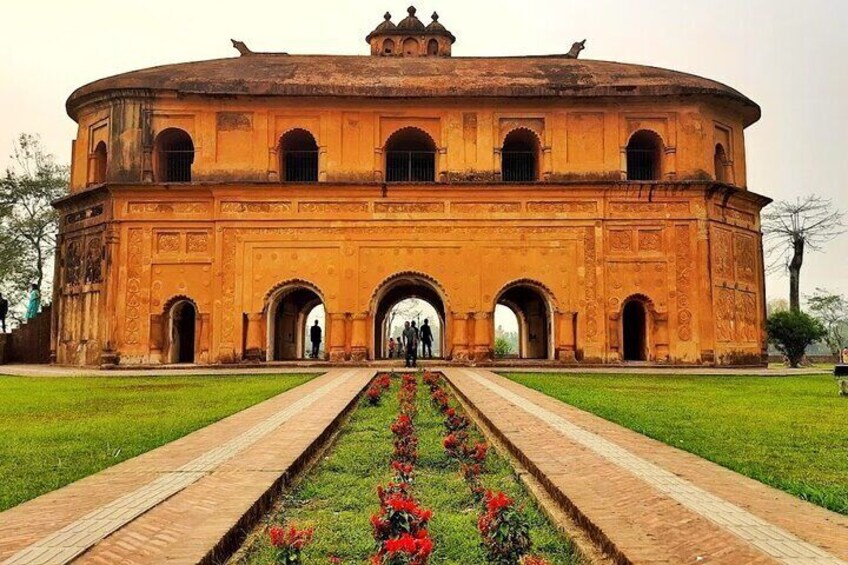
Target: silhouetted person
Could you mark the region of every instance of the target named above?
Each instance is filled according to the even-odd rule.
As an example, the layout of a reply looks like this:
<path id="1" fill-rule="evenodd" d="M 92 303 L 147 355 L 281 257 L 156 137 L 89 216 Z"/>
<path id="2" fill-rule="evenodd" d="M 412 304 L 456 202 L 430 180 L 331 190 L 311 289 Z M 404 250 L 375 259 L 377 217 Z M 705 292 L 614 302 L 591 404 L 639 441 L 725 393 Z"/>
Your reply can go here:
<path id="1" fill-rule="evenodd" d="M 403 334 L 404 341 L 406 348 L 406 362 L 405 366 L 408 368 L 416 367 L 417 363 L 418 330 L 413 323 L 405 322 L 405 328 Z"/>
<path id="2" fill-rule="evenodd" d="M 310 330 L 310 336 L 312 347 L 311 354 L 311 358 L 316 359 L 318 358 L 320 345 L 322 340 L 322 330 L 319 325 L 319 321 L 315 320 L 314 324 Z"/>
<path id="3" fill-rule="evenodd" d="M 402 335 L 396 338 L 396 354 L 397 358 L 402 358 L 405 354 L 405 352 Z"/>
<path id="4" fill-rule="evenodd" d="M 427 357 L 432 358 L 432 349 L 433 335 L 428 319 L 425 319 L 423 325 L 420 329 L 420 337 L 422 344 L 422 357 Z"/>
<path id="5" fill-rule="evenodd" d="M 393 337 L 390 337 L 388 344 L 388 358 L 390 359 L 395 357 L 396 351 L 396 343 Z"/>
<path id="6" fill-rule="evenodd" d="M 8 301 L 0 292 L 0 326 L 2 326 L 2 333 L 6 333 L 6 319 L 8 312 Z"/>
<path id="7" fill-rule="evenodd" d="M 29 295 L 28 305 L 25 317 L 28 320 L 32 319 L 36 317 L 39 311 L 40 305 L 40 293 L 38 289 L 38 285 L 32 283 L 31 288 Z"/>

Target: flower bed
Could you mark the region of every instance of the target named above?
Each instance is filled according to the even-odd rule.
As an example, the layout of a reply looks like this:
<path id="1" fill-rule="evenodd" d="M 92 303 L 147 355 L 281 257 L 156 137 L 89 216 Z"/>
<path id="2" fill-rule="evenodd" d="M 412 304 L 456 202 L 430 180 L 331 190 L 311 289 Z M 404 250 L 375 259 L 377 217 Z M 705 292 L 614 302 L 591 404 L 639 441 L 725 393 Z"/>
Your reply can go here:
<path id="1" fill-rule="evenodd" d="M 344 427 L 331 451 L 291 493 L 285 494 L 277 507 L 249 540 L 236 562 L 271 564 L 275 555 L 267 530 L 272 524 L 313 530 L 312 542 L 302 549 L 303 564 L 364 564 L 379 556 L 377 563 L 418 563 L 411 558 L 429 554 L 429 563 L 489 564 L 478 524 L 484 512 L 485 492 L 501 492 L 512 501 L 512 507 L 525 520 L 534 552 L 551 564 L 578 563 L 568 542 L 549 523 L 515 477 L 510 465 L 494 450 L 488 448 L 473 424 L 466 419 L 450 392 L 440 385 L 445 406 L 455 411 L 446 419 L 437 400 L 431 400 L 430 384 L 419 376 L 417 394 L 400 395 L 401 377 L 396 375 L 373 406 L 367 394 Z M 411 524 L 406 534 L 385 536 L 384 543 L 376 544 L 373 517 Z M 452 416 L 451 425 L 467 439 L 457 447 L 462 462 L 447 455 L 443 443 L 450 430 L 444 424 Z M 546 561 L 533 561 L 527 555 L 524 562 L 539 565 Z"/>

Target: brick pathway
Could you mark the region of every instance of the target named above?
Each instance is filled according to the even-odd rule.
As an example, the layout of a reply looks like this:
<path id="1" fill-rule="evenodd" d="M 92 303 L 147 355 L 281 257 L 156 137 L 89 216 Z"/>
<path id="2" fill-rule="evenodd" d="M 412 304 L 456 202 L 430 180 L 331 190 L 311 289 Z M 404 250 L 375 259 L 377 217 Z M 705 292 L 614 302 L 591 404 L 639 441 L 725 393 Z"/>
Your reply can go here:
<path id="1" fill-rule="evenodd" d="M 62 564 L 74 559 L 84 563 L 194 563 L 217 558 L 222 546 L 234 540 L 270 500 L 270 495 L 307 460 L 374 373 L 366 369 L 333 370 L 309 382 L 180 439 L 0 514 L 0 564 Z"/>
<path id="2" fill-rule="evenodd" d="M 444 372 L 453 385 L 476 410 L 561 505 L 610 553 L 628 562 L 698 563 L 762 563 L 821 564 L 844 563 L 848 556 L 848 519 L 701 459 L 587 413 L 482 369 L 449 369 Z"/>

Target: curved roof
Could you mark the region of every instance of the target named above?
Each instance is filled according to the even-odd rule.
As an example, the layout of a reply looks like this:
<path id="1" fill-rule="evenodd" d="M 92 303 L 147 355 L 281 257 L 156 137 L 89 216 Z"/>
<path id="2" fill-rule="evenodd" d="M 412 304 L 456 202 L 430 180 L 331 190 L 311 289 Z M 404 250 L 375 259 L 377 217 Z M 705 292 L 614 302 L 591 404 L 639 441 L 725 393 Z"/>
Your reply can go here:
<path id="1" fill-rule="evenodd" d="M 153 95 L 157 93 L 196 94 L 200 95 L 377 97 L 392 98 L 499 97 L 549 98 L 704 96 L 727 100 L 739 106 L 747 126 L 760 118 L 760 107 L 736 90 L 718 82 L 689 74 L 653 67 L 613 62 L 567 58 L 563 55 L 517 57 L 395 57 L 265 54 L 257 53 L 239 57 L 166 65 L 134 71 L 95 81 L 76 90 L 67 100 L 66 109 L 73 119 L 78 110 L 90 100 L 128 90 L 135 91 L 132 95 Z"/>

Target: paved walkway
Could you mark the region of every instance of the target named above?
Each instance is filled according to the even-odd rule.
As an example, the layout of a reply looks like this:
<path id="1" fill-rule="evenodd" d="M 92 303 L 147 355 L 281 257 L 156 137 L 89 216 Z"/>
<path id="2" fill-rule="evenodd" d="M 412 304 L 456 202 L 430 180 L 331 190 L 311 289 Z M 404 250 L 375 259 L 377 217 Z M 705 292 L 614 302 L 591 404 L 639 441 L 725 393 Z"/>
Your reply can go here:
<path id="1" fill-rule="evenodd" d="M 231 375 L 305 373 L 313 372 L 322 373 L 332 368 L 342 369 L 355 367 L 376 370 L 403 370 L 403 362 L 394 363 L 385 360 L 369 364 L 342 364 L 331 367 L 324 363 L 302 362 L 249 367 L 220 365 L 142 368 L 103 369 L 46 365 L 0 365 L 0 375 L 39 377 L 120 376 L 126 377 L 139 376 L 212 375 Z M 501 372 L 535 372 L 577 374 L 614 374 L 687 375 L 717 376 L 726 375 L 786 376 L 833 374 L 833 368 L 805 368 L 799 369 L 777 368 L 741 368 L 675 367 L 616 366 L 566 367 L 551 364 L 537 365 L 524 362 L 513 365 L 504 363 L 474 367 Z M 437 360 L 421 363 L 425 367 L 436 370 L 444 364 Z"/>
<path id="2" fill-rule="evenodd" d="M 63 564 L 74 559 L 82 563 L 195 563 L 216 559 L 225 545 L 237 540 L 256 515 L 266 507 L 274 490 L 292 476 L 314 453 L 375 372 L 353 368 L 333 371 L 173 442 L 0 514 L 0 564 Z"/>
<path id="3" fill-rule="evenodd" d="M 572 407 L 485 370 L 451 368 L 443 371 L 456 389 L 476 410 L 552 495 L 607 551 L 623 560 L 635 563 L 746 563 L 833 564 L 848 561 L 848 519 L 679 450 Z"/>

